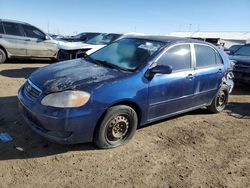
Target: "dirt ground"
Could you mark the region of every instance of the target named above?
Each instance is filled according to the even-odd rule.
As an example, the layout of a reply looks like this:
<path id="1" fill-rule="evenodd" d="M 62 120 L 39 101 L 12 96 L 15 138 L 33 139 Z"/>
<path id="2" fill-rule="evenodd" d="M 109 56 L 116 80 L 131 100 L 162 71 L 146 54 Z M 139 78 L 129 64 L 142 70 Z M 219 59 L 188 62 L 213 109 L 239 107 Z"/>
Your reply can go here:
<path id="1" fill-rule="evenodd" d="M 17 91 L 31 73 L 39 67 L 47 65 L 48 61 L 15 61 L 0 65 L 0 132 L 10 133 L 14 140 L 9 143 L 0 143 L 0 187 L 127 187 L 246 187 L 250 187 L 250 86 L 237 86 L 230 98 L 230 103 L 225 111 L 219 114 L 210 114 L 204 109 L 198 110 L 152 124 L 138 130 L 134 138 L 125 146 L 109 150 L 98 150 L 91 144 L 84 144 L 69 146 L 53 144 L 43 140 L 30 130 L 22 120 L 20 113 L 17 107 Z"/>

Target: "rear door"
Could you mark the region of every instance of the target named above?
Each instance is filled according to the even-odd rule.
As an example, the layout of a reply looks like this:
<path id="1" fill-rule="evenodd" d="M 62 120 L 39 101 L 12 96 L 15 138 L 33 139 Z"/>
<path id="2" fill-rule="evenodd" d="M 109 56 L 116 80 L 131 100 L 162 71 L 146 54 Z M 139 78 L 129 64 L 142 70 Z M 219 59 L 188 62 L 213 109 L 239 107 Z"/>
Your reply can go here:
<path id="1" fill-rule="evenodd" d="M 12 56 L 26 56 L 27 52 L 27 40 L 22 31 L 20 27 L 20 24 L 11 22 L 2 22 L 5 35 L 4 33 L 2 36 L 2 40 L 3 44 L 2 45 L 7 49 L 8 53 Z"/>
<path id="2" fill-rule="evenodd" d="M 33 57 L 54 57 L 57 52 L 57 50 L 56 43 L 52 40 L 50 40 L 46 38 L 46 34 L 41 31 L 35 27 L 34 26 L 22 24 L 22 27 L 25 34 L 27 38 L 27 55 Z"/>
<path id="3" fill-rule="evenodd" d="M 170 74 L 156 74 L 152 79 L 149 84 L 149 103 L 148 120 L 150 121 L 179 112 L 186 110 L 193 107 L 192 99 L 194 92 L 194 70 L 192 64 L 192 58 L 191 53 L 190 44 L 179 44 L 169 48 L 159 59 L 156 63 L 159 65 L 169 65 L 173 67 L 173 72 Z"/>
<path id="4" fill-rule="evenodd" d="M 196 74 L 195 81 L 195 98 L 194 103 L 195 101 L 196 105 L 201 105 L 209 103 L 214 97 L 221 83 L 223 75 L 224 69 L 223 61 L 217 51 L 213 48 L 207 45 L 203 44 L 194 44 L 195 58 L 195 76 Z"/>

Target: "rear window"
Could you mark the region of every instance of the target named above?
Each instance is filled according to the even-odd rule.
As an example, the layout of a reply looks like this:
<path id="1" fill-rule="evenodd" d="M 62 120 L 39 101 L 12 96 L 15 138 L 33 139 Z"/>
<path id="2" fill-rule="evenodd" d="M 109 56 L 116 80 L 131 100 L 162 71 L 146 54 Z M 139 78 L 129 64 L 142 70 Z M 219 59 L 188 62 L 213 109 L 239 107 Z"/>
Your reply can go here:
<path id="1" fill-rule="evenodd" d="M 3 24 L 5 31 L 6 34 L 10 35 L 23 36 L 20 30 L 19 25 L 19 24 L 7 22 L 3 22 Z"/>
<path id="2" fill-rule="evenodd" d="M 0 22 L 0 34 L 3 34 L 4 32 L 2 22 Z"/>
<path id="3" fill-rule="evenodd" d="M 196 61 L 196 67 L 204 67 L 209 66 L 216 65 L 218 60 L 217 58 L 219 58 L 216 53 L 211 47 L 203 45 L 195 45 Z"/>

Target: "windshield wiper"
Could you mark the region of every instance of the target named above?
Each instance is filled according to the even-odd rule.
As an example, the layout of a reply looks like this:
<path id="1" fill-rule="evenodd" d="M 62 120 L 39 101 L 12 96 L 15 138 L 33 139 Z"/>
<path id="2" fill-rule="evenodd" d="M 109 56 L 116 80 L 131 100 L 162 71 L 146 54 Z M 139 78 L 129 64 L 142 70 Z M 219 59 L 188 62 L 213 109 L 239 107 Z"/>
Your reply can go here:
<path id="1" fill-rule="evenodd" d="M 129 71 L 129 70 L 118 66 L 110 63 L 104 60 L 99 60 L 95 59 L 94 61 L 98 62 L 99 63 L 104 66 L 114 69 L 117 69 L 121 71 Z"/>

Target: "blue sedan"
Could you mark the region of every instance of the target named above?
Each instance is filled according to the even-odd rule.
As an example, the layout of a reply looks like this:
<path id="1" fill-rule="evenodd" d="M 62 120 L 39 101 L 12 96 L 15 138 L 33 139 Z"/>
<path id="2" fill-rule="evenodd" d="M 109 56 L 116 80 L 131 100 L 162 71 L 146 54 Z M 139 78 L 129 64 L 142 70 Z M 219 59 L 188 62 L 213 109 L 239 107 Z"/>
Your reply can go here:
<path id="1" fill-rule="evenodd" d="M 94 53 L 83 58 L 53 64 L 39 69 L 32 74 L 18 92 L 19 104 L 23 116 L 27 123 L 36 133 L 53 142 L 69 144 L 93 142 L 100 148 L 113 148 L 127 143 L 133 136 L 138 127 L 162 119 L 199 108 L 204 107 L 215 113 L 221 112 L 227 104 L 231 83 L 229 76 L 231 69 L 228 57 L 221 51 L 211 44 L 191 39 L 177 38 L 162 36 L 131 36 L 114 42 Z"/>

